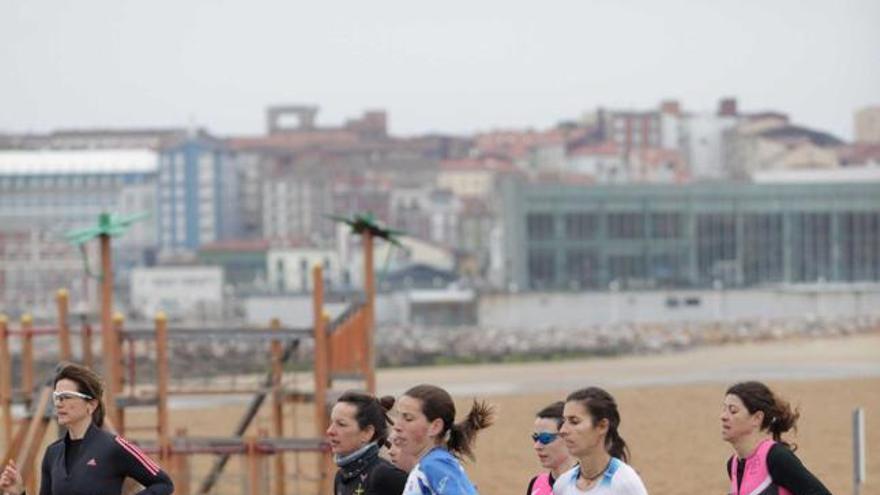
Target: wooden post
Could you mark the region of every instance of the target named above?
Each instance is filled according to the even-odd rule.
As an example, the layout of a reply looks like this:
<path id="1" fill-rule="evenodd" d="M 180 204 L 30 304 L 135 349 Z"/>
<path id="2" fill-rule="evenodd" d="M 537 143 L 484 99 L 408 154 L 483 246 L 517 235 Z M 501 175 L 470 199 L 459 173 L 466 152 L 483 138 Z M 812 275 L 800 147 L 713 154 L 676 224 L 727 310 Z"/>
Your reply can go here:
<path id="1" fill-rule="evenodd" d="M 60 349 L 60 357 L 62 361 L 70 361 L 72 357 L 69 322 L 68 320 L 69 312 L 69 295 L 67 289 L 61 289 L 57 291 L 56 297 L 58 316 L 59 341 Z"/>
<path id="2" fill-rule="evenodd" d="M 259 451 L 257 438 L 250 438 L 246 440 L 246 452 L 248 479 L 248 494 L 255 494 L 264 493 L 263 486 L 263 470 L 264 472 L 263 454 Z M 266 432 L 262 429 L 259 433 L 261 438 L 265 438 Z"/>
<path id="3" fill-rule="evenodd" d="M 113 319 L 113 282 L 111 244 L 111 239 L 109 235 L 103 234 L 99 236 L 100 244 L 101 268 L 101 319 L 102 349 L 105 379 L 107 384 L 105 388 L 105 406 L 107 410 L 107 416 L 111 419 L 118 434 L 122 435 L 124 430 L 117 413 L 118 407 L 116 400 L 118 390 L 117 385 L 119 381 L 117 375 L 119 368 L 118 350 Z"/>
<path id="4" fill-rule="evenodd" d="M 6 315 L 0 313 L 0 412 L 3 416 L 2 422 L 3 432 L 4 449 L 10 449 L 12 438 L 13 423 L 11 410 L 12 402 L 12 366 L 9 343 L 8 322 Z"/>
<path id="5" fill-rule="evenodd" d="M 272 405 L 273 435 L 277 438 L 283 438 L 284 434 L 283 421 L 283 402 L 282 391 L 283 369 L 282 356 L 283 352 L 282 343 L 279 339 L 273 339 L 271 343 L 272 380 L 273 386 Z M 274 457 L 275 481 L 275 491 L 276 495 L 284 495 L 285 491 L 285 473 L 284 452 L 276 452 Z M 270 327 L 273 331 L 281 333 L 281 322 L 276 318 L 271 320 Z"/>
<path id="6" fill-rule="evenodd" d="M 19 467 L 23 480 L 24 478 L 26 488 L 29 493 L 36 493 L 36 471 L 35 467 L 36 451 L 40 448 L 48 423 L 45 413 L 52 395 L 52 388 L 46 385 L 41 392 L 36 409 L 27 426 L 27 432 L 17 454 L 16 463 Z"/>
<path id="7" fill-rule="evenodd" d="M 125 435 L 125 422 L 124 409 L 117 406 L 116 401 L 117 397 L 123 392 L 123 371 L 120 340 L 120 336 L 124 322 L 124 316 L 120 313 L 115 313 L 113 316 L 109 340 L 111 347 L 104 350 L 105 358 L 105 363 L 107 354 L 111 355 L 110 367 L 108 371 L 109 377 L 109 386 L 105 388 L 105 393 L 112 390 L 112 395 L 107 397 L 107 402 L 112 402 L 114 413 L 110 416 L 114 418 L 114 424 L 118 435 Z"/>
<path id="8" fill-rule="evenodd" d="M 158 420 L 157 431 L 160 450 L 160 459 L 167 462 L 170 455 L 170 437 L 168 406 L 168 384 L 169 380 L 167 346 L 167 317 L 162 311 L 155 316 L 155 326 L 157 381 L 157 412 Z"/>
<path id="9" fill-rule="evenodd" d="M 323 438 L 329 425 L 327 411 L 327 390 L 329 382 L 328 357 L 328 342 L 326 330 L 326 323 L 323 312 L 323 283 L 322 268 L 319 264 L 313 268 L 313 304 L 315 348 L 314 355 L 314 399 L 315 403 L 314 420 L 316 427 L 316 434 L 317 438 Z M 330 457 L 329 452 L 322 452 L 319 461 L 319 493 L 329 493 L 330 483 Z"/>
<path id="10" fill-rule="evenodd" d="M 32 324 L 32 317 L 28 314 L 24 314 L 21 318 L 22 342 L 21 375 L 21 391 L 24 396 L 25 408 L 30 409 L 32 402 L 32 398 L 34 383 L 33 337 Z"/>
<path id="11" fill-rule="evenodd" d="M 363 364 L 363 371 L 365 378 L 367 391 L 371 394 L 375 394 L 376 390 L 375 363 L 374 348 L 373 344 L 374 338 L 374 314 L 375 292 L 375 281 L 373 261 L 373 236 L 368 228 L 363 234 L 365 263 L 365 286 L 366 298 L 365 305 L 366 311 L 365 316 L 363 342 L 359 343 L 362 347 L 365 358 Z"/>
<path id="12" fill-rule="evenodd" d="M 175 493 L 178 495 L 191 495 L 191 479 L 189 457 L 187 454 L 172 454 L 170 460 L 171 468 L 174 474 L 173 478 Z M 187 429 L 178 429 L 175 435 L 177 439 L 182 439 L 186 437 L 187 433 Z"/>
<path id="13" fill-rule="evenodd" d="M 92 347 L 92 338 L 93 330 L 91 326 L 84 317 L 83 319 L 81 333 L 82 361 L 83 365 L 91 369 L 94 369 L 94 359 Z"/>

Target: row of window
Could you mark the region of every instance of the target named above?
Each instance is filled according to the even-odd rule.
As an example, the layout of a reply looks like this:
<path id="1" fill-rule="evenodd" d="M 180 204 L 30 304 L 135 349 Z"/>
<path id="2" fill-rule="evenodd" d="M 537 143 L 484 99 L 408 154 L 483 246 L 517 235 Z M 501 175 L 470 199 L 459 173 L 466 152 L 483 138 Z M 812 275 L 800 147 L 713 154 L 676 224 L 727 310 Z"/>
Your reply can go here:
<path id="1" fill-rule="evenodd" d="M 684 215 L 680 213 L 666 212 L 651 213 L 650 215 L 634 212 L 606 213 L 607 237 L 614 239 L 639 239 L 647 237 L 656 238 L 680 238 L 683 234 L 683 225 Z M 595 213 L 570 213 L 562 215 L 562 223 L 565 238 L 574 240 L 597 238 L 600 233 L 600 215 Z M 528 240 L 533 241 L 547 240 L 555 238 L 555 218 L 553 214 L 534 213 L 528 215 L 526 219 L 526 232 Z"/>
<path id="2" fill-rule="evenodd" d="M 153 179 L 150 174 L 97 174 L 95 175 L 44 175 L 36 176 L 0 176 L 0 190 L 42 189 L 117 186 L 132 184 L 144 183 Z"/>
<path id="3" fill-rule="evenodd" d="M 717 280 L 727 285 L 749 285 L 784 281 L 805 282 L 820 280 L 880 280 L 880 212 L 849 212 L 838 214 L 836 226 L 830 213 L 794 213 L 787 228 L 782 214 L 752 214 L 743 216 L 741 239 L 738 244 L 736 217 L 730 214 L 703 214 L 697 216 L 695 237 L 691 246 L 679 253 L 624 255 L 610 252 L 603 258 L 597 249 L 577 249 L 558 254 L 552 249 L 534 246 L 528 251 L 527 270 L 532 287 L 571 285 L 583 287 L 599 287 L 611 280 L 650 280 L 662 284 L 686 284 L 693 281 L 707 286 Z M 693 252 L 695 257 L 693 269 L 689 256 Z"/>

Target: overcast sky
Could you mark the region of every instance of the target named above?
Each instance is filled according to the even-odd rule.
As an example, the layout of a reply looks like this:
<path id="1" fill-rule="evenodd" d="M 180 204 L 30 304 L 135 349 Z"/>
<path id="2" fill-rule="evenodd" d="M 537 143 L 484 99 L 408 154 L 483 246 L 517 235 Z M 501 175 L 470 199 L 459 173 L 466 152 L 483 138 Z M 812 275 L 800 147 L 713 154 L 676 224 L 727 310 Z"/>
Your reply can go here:
<path id="1" fill-rule="evenodd" d="M 368 109 L 387 109 L 392 133 L 407 135 L 428 132 L 465 133 L 496 128 L 545 127 L 598 107 L 646 109 L 669 97 L 679 99 L 687 111 L 713 111 L 720 96 L 736 96 L 743 112 L 772 109 L 789 113 L 794 121 L 851 138 L 853 110 L 880 102 L 880 0 L 748 0 L 726 1 L 611 0 L 535 1 L 491 0 L 398 1 L 128 0 L 2 0 L 0 7 L 0 132 L 42 131 L 72 127 L 183 126 L 192 120 L 220 135 L 264 132 L 264 107 L 279 103 L 307 103 L 320 105 L 319 125 L 335 125 Z"/>

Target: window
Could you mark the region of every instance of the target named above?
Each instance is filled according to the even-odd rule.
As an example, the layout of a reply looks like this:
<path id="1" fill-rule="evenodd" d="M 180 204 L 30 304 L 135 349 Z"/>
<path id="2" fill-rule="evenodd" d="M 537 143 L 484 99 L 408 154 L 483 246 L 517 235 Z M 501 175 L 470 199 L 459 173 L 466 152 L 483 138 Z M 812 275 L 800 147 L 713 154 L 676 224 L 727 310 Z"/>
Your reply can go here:
<path id="1" fill-rule="evenodd" d="M 594 237 L 596 234 L 598 223 L 598 215 L 591 213 L 570 213 L 565 215 L 566 238 L 571 239 L 588 239 Z"/>
<path id="2" fill-rule="evenodd" d="M 644 237 L 645 229 L 644 214 L 640 213 L 610 213 L 608 216 L 608 234 L 611 239 L 639 239 Z"/>
<path id="3" fill-rule="evenodd" d="M 597 253 L 591 250 L 572 250 L 566 253 L 565 275 L 568 287 L 574 289 L 598 287 L 600 278 L 598 258 Z"/>
<path id="4" fill-rule="evenodd" d="M 553 238 L 553 217 L 551 214 L 535 213 L 527 215 L 527 238 L 530 240 L 540 240 Z"/>
<path id="5" fill-rule="evenodd" d="M 665 212 L 651 213 L 651 236 L 654 238 L 665 239 L 682 237 L 682 215 L 679 213 Z"/>
<path id="6" fill-rule="evenodd" d="M 528 255 L 528 270 L 530 285 L 532 289 L 546 289 L 553 285 L 555 277 L 555 258 L 552 251 L 546 250 L 531 250 Z"/>

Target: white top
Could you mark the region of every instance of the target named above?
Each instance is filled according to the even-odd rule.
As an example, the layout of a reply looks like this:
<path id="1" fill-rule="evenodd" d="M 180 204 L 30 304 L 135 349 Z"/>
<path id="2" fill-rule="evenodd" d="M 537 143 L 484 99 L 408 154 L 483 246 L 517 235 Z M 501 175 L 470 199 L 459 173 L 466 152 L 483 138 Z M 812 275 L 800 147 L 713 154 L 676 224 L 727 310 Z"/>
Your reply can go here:
<path id="1" fill-rule="evenodd" d="M 598 483 L 587 491 L 583 491 L 577 488 L 576 484 L 580 470 L 580 466 L 576 466 L 559 477 L 553 485 L 553 495 L 647 495 L 648 493 L 641 479 L 633 468 L 617 458 L 612 458 Z"/>

